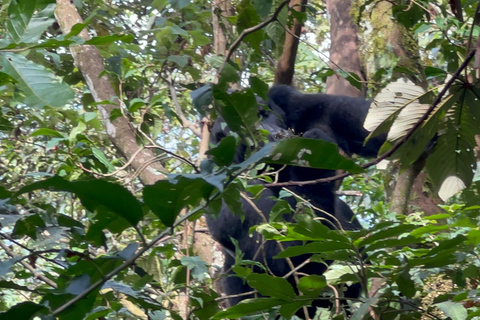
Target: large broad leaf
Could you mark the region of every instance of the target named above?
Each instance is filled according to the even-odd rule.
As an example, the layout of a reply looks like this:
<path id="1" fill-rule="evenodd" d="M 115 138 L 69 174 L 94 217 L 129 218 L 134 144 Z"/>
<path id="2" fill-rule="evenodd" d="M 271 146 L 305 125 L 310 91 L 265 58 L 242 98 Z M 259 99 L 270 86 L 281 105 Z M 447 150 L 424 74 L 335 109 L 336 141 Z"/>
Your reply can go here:
<path id="1" fill-rule="evenodd" d="M 261 274 L 255 273 L 248 276 L 247 279 L 249 285 L 257 290 L 261 294 L 265 296 L 269 296 L 286 300 L 290 300 L 295 297 L 295 293 L 292 286 L 286 279 L 278 277 L 274 277 L 267 274 Z"/>
<path id="2" fill-rule="evenodd" d="M 251 89 L 247 89 L 244 91 L 237 91 L 230 94 L 224 91 L 214 88 L 213 92 L 215 99 L 219 100 L 223 102 L 223 106 L 219 111 L 230 129 L 231 130 L 238 133 L 242 136 L 253 138 L 253 133 L 251 129 L 254 127 L 254 123 L 258 120 L 258 110 L 256 97 Z"/>
<path id="3" fill-rule="evenodd" d="M 53 3 L 48 4 L 44 7 L 42 6 L 42 2 L 33 0 L 27 1 L 19 1 L 13 0 L 10 4 L 8 9 L 9 19 L 6 20 L 8 31 L 15 43 L 32 43 L 37 42 L 48 27 L 55 21 L 54 14 L 55 4 Z"/>
<path id="4" fill-rule="evenodd" d="M 233 161 L 236 150 L 236 141 L 235 137 L 231 136 L 227 136 L 221 140 L 219 144 L 214 148 L 208 150 L 205 154 L 212 156 L 212 160 L 219 166 L 226 166 L 230 165 Z"/>
<path id="5" fill-rule="evenodd" d="M 326 279 L 324 275 L 318 275 L 312 274 L 314 275 L 305 276 L 299 279 L 298 288 L 302 292 L 307 295 L 314 296 L 318 296 L 324 289 L 327 285 L 327 283 Z"/>
<path id="6" fill-rule="evenodd" d="M 372 136 L 385 132 L 390 128 L 387 138 L 388 142 L 381 148 L 380 153 L 387 151 L 391 144 L 403 138 L 409 131 L 420 119 L 431 105 L 420 103 L 419 99 L 425 97 L 425 92 L 421 87 L 417 86 L 410 81 L 399 80 L 390 84 L 380 92 L 372 103 L 364 125 L 367 130 L 373 131 Z M 402 146 L 395 154 L 395 157 L 400 158 L 403 167 L 406 167 L 418 159 L 434 136 L 438 129 L 438 115 L 441 112 L 434 112 L 422 125 Z"/>
<path id="7" fill-rule="evenodd" d="M 410 266 L 406 257 L 404 257 L 401 265 L 398 271 L 398 276 L 395 281 L 399 288 L 400 292 L 408 298 L 412 298 L 415 294 L 416 290 L 415 289 L 415 284 L 410 273 Z"/>
<path id="8" fill-rule="evenodd" d="M 398 158 L 402 164 L 402 168 L 406 168 L 418 159 L 425 151 L 429 149 L 435 140 L 435 134 L 438 132 L 440 119 L 444 116 L 445 112 L 450 108 L 454 101 L 449 97 L 436 107 L 426 120 L 422 124 L 402 146 L 395 152 L 394 157 Z M 404 129 L 408 131 L 412 127 L 405 126 Z M 398 121 L 395 121 L 392 131 L 396 125 Z M 412 125 L 413 126 L 416 120 Z"/>
<path id="9" fill-rule="evenodd" d="M 300 246 L 294 246 L 288 247 L 283 251 L 279 252 L 277 256 L 279 258 L 284 258 L 297 256 L 305 254 L 321 253 L 338 250 L 339 251 L 351 250 L 354 247 L 350 244 L 345 242 L 329 241 L 319 241 Z"/>
<path id="10" fill-rule="evenodd" d="M 12 307 L 7 311 L 3 313 L 0 313 L 0 320 L 23 319 L 33 319 L 35 315 L 36 315 L 41 311 L 46 311 L 48 310 L 45 306 L 31 302 L 22 302 Z"/>
<path id="11" fill-rule="evenodd" d="M 6 26 L 8 31 L 12 38 L 16 43 L 20 43 L 22 37 L 25 33 L 27 29 L 29 22 L 33 15 L 35 9 L 36 1 L 20 1 L 20 5 L 16 0 L 12 0 L 8 8 L 8 13 L 9 19 L 6 20 Z"/>
<path id="12" fill-rule="evenodd" d="M 293 165 L 307 167 L 323 169 L 335 170 L 339 169 L 348 171 L 354 173 L 359 173 L 365 171 L 361 167 L 357 165 L 351 160 L 344 157 L 339 154 L 337 145 L 331 143 L 326 141 L 306 138 L 292 138 L 278 142 L 273 151 L 265 160 L 265 162 L 270 163 Z"/>
<path id="13" fill-rule="evenodd" d="M 255 299 L 250 299 L 244 300 L 238 304 L 226 310 L 218 312 L 214 317 L 214 319 L 234 319 L 243 317 L 250 314 L 258 312 L 267 310 L 271 308 L 285 303 L 285 301 L 281 299 L 269 298 L 259 298 Z"/>
<path id="14" fill-rule="evenodd" d="M 0 53 L 0 66 L 3 72 L 15 79 L 17 88 L 24 93 L 25 98 L 23 102 L 31 107 L 41 108 L 45 106 L 62 107 L 74 97 L 74 92 L 66 83 L 61 83 L 52 73 L 48 71 L 42 66 L 31 62 L 21 55 L 10 53 Z"/>
<path id="15" fill-rule="evenodd" d="M 210 84 L 206 84 L 206 85 L 195 90 L 190 93 L 191 98 L 193 103 L 193 105 L 197 111 L 198 111 L 203 115 L 205 115 L 205 108 L 211 104 L 213 100 L 212 91 L 212 85 Z"/>
<path id="16" fill-rule="evenodd" d="M 433 305 L 435 306 L 445 313 L 445 315 L 453 320 L 464 320 L 468 318 L 468 314 L 467 310 L 461 303 L 457 303 L 450 301 L 439 302 Z"/>
<path id="17" fill-rule="evenodd" d="M 420 104 L 418 100 L 424 93 L 423 89 L 415 85 L 410 81 L 398 80 L 384 88 L 375 98 L 371 105 L 363 126 L 369 131 L 373 131 L 379 129 L 386 122 L 390 122 L 397 118 L 395 125 L 391 129 L 388 135 L 388 140 L 393 141 L 397 140 L 402 137 L 405 133 L 425 112 L 429 106 Z"/>
<path id="18" fill-rule="evenodd" d="M 479 132 L 479 125 L 477 120 L 472 115 L 463 98 L 465 95 L 464 89 L 455 93 L 451 99 L 457 102 L 447 114 L 444 133 L 439 137 L 437 146 L 432 154 L 427 160 L 427 168 L 429 175 L 433 182 L 439 189 L 439 195 L 444 201 L 470 184 L 472 180 L 476 163 L 474 151 L 476 144 L 474 136 Z"/>
<path id="19" fill-rule="evenodd" d="M 128 190 L 117 184 L 102 180 L 95 180 L 71 182 L 67 181 L 60 177 L 56 176 L 55 177 L 31 184 L 20 189 L 16 194 L 17 195 L 41 189 L 45 190 L 60 191 L 64 191 L 73 193 L 79 197 L 82 203 L 88 210 L 93 211 L 97 209 L 102 209 L 121 217 L 127 221 L 131 226 L 135 226 L 143 216 L 142 208 L 138 201 Z M 98 221 L 107 218 L 99 213 L 97 216 Z"/>
<path id="20" fill-rule="evenodd" d="M 156 215 L 157 215 L 166 226 L 172 226 L 176 218 L 182 209 L 199 205 L 201 200 L 207 200 L 216 186 L 220 191 L 224 188 L 222 182 L 226 176 L 222 176 L 210 175 L 206 176 L 198 175 L 179 175 L 172 178 L 173 179 L 159 181 L 153 185 L 144 187 L 143 196 L 145 203 L 152 211 Z"/>

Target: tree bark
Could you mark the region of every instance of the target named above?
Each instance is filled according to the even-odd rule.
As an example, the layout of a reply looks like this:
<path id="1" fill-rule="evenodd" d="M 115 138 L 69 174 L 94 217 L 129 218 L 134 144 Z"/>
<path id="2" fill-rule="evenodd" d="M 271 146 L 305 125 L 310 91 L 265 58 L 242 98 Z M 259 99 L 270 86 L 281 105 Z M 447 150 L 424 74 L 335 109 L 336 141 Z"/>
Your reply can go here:
<path id="1" fill-rule="evenodd" d="M 139 177 L 143 184 L 152 184 L 165 177 L 162 173 L 166 170 L 155 160 L 155 156 L 151 150 L 147 149 L 139 151 L 139 147 L 136 140 L 136 134 L 126 117 L 117 117 L 114 121 L 110 120 L 111 113 L 115 110 L 121 110 L 121 102 L 118 98 L 106 74 L 101 75 L 104 71 L 103 59 L 96 47 L 91 45 L 80 45 L 78 46 L 72 46 L 70 49 L 76 65 L 81 72 L 96 102 L 111 101 L 110 103 L 100 104 L 97 107 L 100 113 L 108 135 L 113 144 L 123 155 L 127 160 L 131 160 L 131 166 L 139 173 Z M 71 0 L 57 0 L 57 6 L 55 11 L 55 15 L 59 24 L 63 34 L 68 34 L 74 25 L 83 21 Z M 87 32 L 84 28 L 79 35 L 85 40 L 91 39 Z"/>
<path id="2" fill-rule="evenodd" d="M 275 76 L 274 83 L 290 85 L 292 84 L 295 70 L 295 63 L 299 42 L 299 38 L 301 34 L 303 23 L 301 23 L 296 19 L 294 19 L 292 27 L 286 32 L 284 46 L 282 54 L 278 62 L 275 72 Z M 288 6 L 294 10 L 304 12 L 308 0 L 291 0 Z"/>
<path id="3" fill-rule="evenodd" d="M 331 40 L 330 55 L 330 67 L 334 70 L 342 70 L 347 73 L 354 72 L 360 79 L 360 81 L 365 81 L 358 51 L 358 44 L 357 27 L 352 21 L 350 13 L 351 9 L 351 0 L 327 0 L 327 11 L 329 15 Z M 327 94 L 339 94 L 354 97 L 365 97 L 365 89 L 360 90 L 350 84 L 345 78 L 338 74 L 327 78 L 326 91 Z"/>

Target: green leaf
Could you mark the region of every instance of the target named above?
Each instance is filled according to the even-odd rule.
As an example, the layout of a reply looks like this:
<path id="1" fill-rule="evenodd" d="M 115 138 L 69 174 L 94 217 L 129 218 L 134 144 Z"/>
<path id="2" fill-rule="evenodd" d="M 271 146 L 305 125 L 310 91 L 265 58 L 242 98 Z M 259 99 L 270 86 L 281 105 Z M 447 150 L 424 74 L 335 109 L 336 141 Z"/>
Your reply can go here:
<path id="1" fill-rule="evenodd" d="M 236 149 L 236 141 L 235 137 L 231 136 L 226 136 L 228 137 L 223 138 L 217 146 L 208 150 L 205 154 L 212 156 L 212 160 L 219 166 L 228 166 L 233 162 Z"/>
<path id="2" fill-rule="evenodd" d="M 286 319 L 291 319 L 295 314 L 298 310 L 304 306 L 310 305 L 312 303 L 313 299 L 305 300 L 302 296 L 302 300 L 283 303 L 280 307 L 280 314 Z"/>
<path id="3" fill-rule="evenodd" d="M 177 176 L 172 179 L 159 181 L 153 185 L 144 187 L 143 196 L 145 203 L 152 211 L 156 215 L 157 215 L 166 226 L 172 226 L 181 209 L 191 206 L 195 206 L 199 205 L 202 199 L 207 200 L 215 186 L 209 183 L 200 175 L 192 175 L 188 176 Z M 211 178 L 210 182 L 215 184 L 215 178 Z"/>
<path id="4" fill-rule="evenodd" d="M 180 260 L 182 264 L 192 271 L 192 274 L 194 278 L 200 281 L 202 281 L 209 275 L 208 268 L 205 261 L 204 261 L 198 256 L 192 256 L 188 257 L 182 257 Z"/>
<path id="5" fill-rule="evenodd" d="M 263 81 L 257 77 L 253 76 L 249 78 L 249 80 L 251 88 L 252 88 L 253 92 L 264 100 L 267 101 L 268 97 L 268 84 L 267 84 Z"/>
<path id="6" fill-rule="evenodd" d="M 424 70 L 427 77 L 431 77 L 446 76 L 446 71 L 442 69 L 430 66 L 426 66 Z M 430 25 L 428 25 L 428 28 L 430 28 Z"/>
<path id="7" fill-rule="evenodd" d="M 397 237 L 402 234 L 409 232 L 417 227 L 413 225 L 404 224 L 400 224 L 402 225 L 394 225 L 387 228 L 388 229 L 381 230 L 370 235 L 366 238 L 361 240 L 358 244 L 355 244 L 359 247 L 362 247 L 366 245 L 374 242 L 378 240 L 385 240 L 388 238 L 393 237 Z"/>
<path id="8" fill-rule="evenodd" d="M 194 41 L 193 47 L 194 46 L 204 46 L 211 43 L 211 39 L 205 35 L 205 34 L 204 30 L 194 30 L 190 31 L 187 31 L 188 33 Z"/>
<path id="9" fill-rule="evenodd" d="M 96 158 L 103 164 L 107 167 L 109 172 L 112 172 L 116 170 L 116 169 L 110 162 L 106 157 L 104 153 L 99 149 L 92 147 L 92 152 L 95 157 Z"/>
<path id="10" fill-rule="evenodd" d="M 22 257 L 16 257 L 14 258 L 2 261 L 0 261 L 0 277 L 2 277 L 11 270 L 11 267 L 19 261 L 23 260 L 22 259 Z"/>
<path id="11" fill-rule="evenodd" d="M 189 62 L 189 60 L 188 56 L 170 55 L 172 56 L 168 56 L 167 60 L 175 63 L 181 68 L 185 67 Z"/>
<path id="12" fill-rule="evenodd" d="M 42 108 L 45 106 L 60 107 L 64 106 L 67 102 L 73 99 L 74 95 L 74 91 L 65 83 L 61 83 L 52 73 L 48 71 L 42 66 L 34 63 L 28 60 L 24 57 L 20 55 L 11 53 L 0 53 L 0 65 L 2 68 L 2 72 L 6 73 L 15 79 L 17 88 L 25 95 L 24 103 L 31 107 Z"/>
<path id="13" fill-rule="evenodd" d="M 120 41 L 126 43 L 130 43 L 134 40 L 134 36 L 131 34 L 123 35 L 119 34 L 116 34 L 112 35 L 95 37 L 85 42 L 85 44 L 96 45 L 103 45 L 112 43 L 116 41 Z"/>
<path id="14" fill-rule="evenodd" d="M 420 227 L 412 231 L 411 232 L 410 234 L 415 237 L 417 237 L 421 236 L 425 234 L 433 234 L 439 231 L 450 229 L 450 226 L 446 225 L 425 225 L 427 226 Z"/>
<path id="15" fill-rule="evenodd" d="M 0 186 L 0 199 L 6 199 L 11 197 L 12 193 L 2 186 Z M 3 206 L 4 203 L 5 202 L 1 202 Z"/>
<path id="16" fill-rule="evenodd" d="M 248 284 L 252 287 L 258 290 L 259 293 L 265 296 L 269 296 L 285 300 L 290 300 L 294 298 L 295 294 L 294 290 L 292 286 L 286 279 L 278 277 L 274 277 L 267 274 L 258 274 L 254 273 L 247 277 Z"/>
<path id="17" fill-rule="evenodd" d="M 449 301 L 445 301 L 443 302 L 434 304 L 434 307 L 435 306 L 445 313 L 445 315 L 453 320 L 463 320 L 467 319 L 468 313 L 465 307 L 460 303 L 456 303 Z"/>
<path id="18" fill-rule="evenodd" d="M 241 301 L 240 303 L 226 310 L 218 312 L 214 317 L 214 319 L 233 319 L 240 318 L 253 313 L 267 310 L 270 308 L 280 305 L 286 301 L 280 299 L 266 298 L 257 298 L 255 299 L 249 299 Z"/>
<path id="19" fill-rule="evenodd" d="M 177 25 L 171 25 L 166 28 L 169 30 L 175 35 L 188 36 L 188 32 L 183 29 Z"/>
<path id="20" fill-rule="evenodd" d="M 237 181 L 234 181 L 227 186 L 221 195 L 222 198 L 227 205 L 230 211 L 234 214 L 238 216 L 243 220 L 244 218 L 243 206 L 241 200 L 240 192 L 244 190 L 242 184 Z"/>
<path id="21" fill-rule="evenodd" d="M 251 89 L 247 89 L 243 91 L 237 91 L 230 94 L 216 88 L 214 88 L 213 92 L 215 99 L 221 100 L 224 104 L 223 108 L 219 109 L 220 113 L 231 130 L 240 134 L 246 135 L 250 137 L 253 137 L 252 129 L 258 118 L 257 114 L 258 112 L 256 99 Z"/>
<path id="22" fill-rule="evenodd" d="M 37 130 L 30 135 L 33 136 L 53 136 L 61 138 L 65 138 L 62 134 L 55 130 L 47 128 L 42 128 L 38 130 Z"/>
<path id="23" fill-rule="evenodd" d="M 190 4 L 192 2 L 189 0 L 168 0 L 168 1 L 174 9 L 180 10 L 184 8 Z"/>
<path id="24" fill-rule="evenodd" d="M 198 111 L 203 115 L 205 112 L 204 108 L 212 103 L 213 99 L 212 92 L 212 86 L 211 84 L 207 84 L 203 86 L 193 91 L 192 90 L 190 94 L 193 104 L 193 105 L 197 111 Z"/>
<path id="25" fill-rule="evenodd" d="M 407 298 L 411 298 L 415 295 L 416 291 L 415 287 L 415 283 L 412 279 L 409 270 L 410 272 L 410 267 L 408 263 L 408 259 L 405 257 L 402 262 L 398 275 L 396 282 L 400 290 Z"/>
<path id="26" fill-rule="evenodd" d="M 81 293 L 87 289 L 90 285 L 90 277 L 88 274 L 84 274 L 74 278 L 69 284 L 65 290 L 65 292 L 75 295 L 77 295 Z"/>
<path id="27" fill-rule="evenodd" d="M 34 214 L 23 218 L 17 221 L 11 236 L 16 237 L 21 237 L 27 235 L 33 239 L 37 239 L 37 231 L 42 229 L 46 227 L 44 219 L 38 214 Z"/>
<path id="28" fill-rule="evenodd" d="M 84 119 L 87 123 L 97 118 L 97 113 L 95 112 L 86 112 L 82 115 L 84 115 Z"/>
<path id="29" fill-rule="evenodd" d="M 17 304 L 12 307 L 7 311 L 3 313 L 0 313 L 0 320 L 23 319 L 21 320 L 33 319 L 40 311 L 44 312 L 48 312 L 48 309 L 44 306 L 30 302 L 24 302 Z"/>
<path id="30" fill-rule="evenodd" d="M 422 243 L 422 240 L 412 236 L 410 235 L 405 237 L 382 240 L 381 239 L 374 242 L 370 245 L 366 246 L 362 251 L 366 253 L 375 251 L 379 249 L 392 248 L 405 247 L 411 245 L 411 244 Z"/>
<path id="31" fill-rule="evenodd" d="M 353 161 L 342 156 L 338 152 L 338 146 L 329 142 L 321 140 L 304 138 L 292 138 L 278 142 L 273 152 L 265 160 L 265 162 L 270 163 L 293 165 L 315 168 L 333 170 L 342 169 L 354 173 L 359 173 L 364 171 L 364 169 L 354 163 Z"/>
<path id="32" fill-rule="evenodd" d="M 239 81 L 240 79 L 237 68 L 236 69 L 231 61 L 226 64 L 225 65 L 221 71 L 221 75 L 220 79 L 219 84 L 231 83 L 235 83 Z"/>
<path id="33" fill-rule="evenodd" d="M 455 238 L 441 241 L 437 247 L 435 247 L 429 251 L 427 255 L 431 255 L 432 256 L 443 252 L 446 250 L 453 250 L 457 251 L 462 250 L 461 246 L 467 238 L 463 235 L 457 235 Z M 443 230 L 445 229 L 440 229 Z"/>
<path id="34" fill-rule="evenodd" d="M 261 17 L 263 17 L 267 16 L 270 12 L 272 5 L 272 0 L 252 0 L 252 4 Z"/>
<path id="35" fill-rule="evenodd" d="M 33 15 L 35 9 L 36 1 L 20 1 L 20 5 L 16 0 L 12 0 L 8 8 L 8 19 L 6 19 L 6 26 L 9 34 L 16 43 L 20 43 L 22 38 L 26 31 L 28 27 L 29 22 Z"/>
<path id="36" fill-rule="evenodd" d="M 17 196 L 24 193 L 40 189 L 45 190 L 62 191 L 74 193 L 78 196 L 85 207 L 92 212 L 101 207 L 125 219 L 130 225 L 134 226 L 140 221 L 143 216 L 141 205 L 135 197 L 127 190 L 121 186 L 104 180 L 96 180 L 69 182 L 60 177 L 56 176 L 51 178 L 31 184 L 20 189 L 15 195 Z M 97 215 L 97 219 L 102 220 L 102 215 Z"/>
<path id="37" fill-rule="evenodd" d="M 318 296 L 324 289 L 327 285 L 327 282 L 325 276 L 321 275 L 308 275 L 310 276 L 306 276 L 299 279 L 298 288 L 301 291 L 305 294 L 312 296 Z"/>
<path id="38" fill-rule="evenodd" d="M 320 253 L 333 251 L 338 250 L 346 250 L 353 249 L 352 245 L 346 242 L 326 241 L 316 242 L 309 243 L 305 245 L 288 247 L 283 251 L 279 252 L 277 257 L 282 258 L 297 256 L 305 254 Z"/>
<path id="39" fill-rule="evenodd" d="M 455 105 L 448 114 L 444 133 L 439 137 L 437 145 L 433 152 L 427 159 L 427 170 L 432 181 L 439 189 L 439 196 L 445 201 L 451 196 L 464 188 L 471 183 L 473 176 L 473 167 L 476 163 L 474 151 L 476 144 L 474 137 L 479 131 L 479 126 L 469 109 L 465 107 L 463 98 L 466 93 L 463 89 L 453 95 L 452 101 L 456 101 Z"/>

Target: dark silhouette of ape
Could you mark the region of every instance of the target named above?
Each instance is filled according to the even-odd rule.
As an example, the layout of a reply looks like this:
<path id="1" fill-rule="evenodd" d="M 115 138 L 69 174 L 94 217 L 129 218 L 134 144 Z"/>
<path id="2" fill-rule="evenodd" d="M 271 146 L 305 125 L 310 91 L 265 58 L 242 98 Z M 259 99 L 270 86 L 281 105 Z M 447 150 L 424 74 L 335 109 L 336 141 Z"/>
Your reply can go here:
<path id="1" fill-rule="evenodd" d="M 363 122 L 367 114 L 370 102 L 354 98 L 321 94 L 302 94 L 290 87 L 281 85 L 272 87 L 269 93 L 268 105 L 273 112 L 263 112 L 261 126 L 270 131 L 270 140 L 275 141 L 277 135 L 288 135 L 287 127 L 293 129 L 296 134 L 303 134 L 304 138 L 318 139 L 338 144 L 348 154 L 355 153 L 364 156 L 375 156 L 385 137 L 374 138 L 364 146 L 363 141 L 369 133 L 363 128 Z M 276 241 L 263 241 L 262 236 L 255 232 L 250 237 L 249 232 L 250 228 L 269 220 L 269 214 L 276 201 L 271 198 L 279 196 L 280 188 L 274 187 L 265 189 L 257 200 L 253 201 L 264 217 L 263 219 L 247 201 L 242 201 L 242 209 L 245 214 L 244 220 L 230 212 L 227 206 L 223 205 L 217 217 L 207 216 L 207 223 L 212 237 L 223 246 L 225 254 L 224 271 L 234 275 L 230 268 L 235 264 L 234 253 L 236 249 L 230 238 L 235 239 L 244 255 L 243 259 L 257 261 L 267 266 L 269 271 L 276 276 L 283 276 L 292 271 L 285 259 L 272 259 L 281 251 Z M 287 189 L 306 199 L 314 206 L 330 214 L 314 209 L 316 216 L 323 218 L 324 224 L 331 229 L 357 230 L 362 228 L 349 206 L 336 196 L 334 183 L 319 183 L 314 185 L 292 186 Z M 294 166 L 288 166 L 279 172 L 279 182 L 294 181 L 306 181 L 334 176 L 336 171 Z M 230 296 L 253 291 L 240 277 L 229 276 L 222 279 L 222 286 L 225 294 Z M 212 130 L 212 142 L 217 143 L 228 134 L 229 130 L 219 117 Z M 297 271 L 306 274 L 324 274 L 327 265 L 310 262 Z M 246 145 L 242 143 L 236 150 L 234 162 L 239 163 L 245 159 Z M 356 284 L 347 289 L 345 297 L 358 297 L 360 286 Z M 304 255 L 291 258 L 293 265 L 298 266 L 310 257 Z M 229 304 L 234 305 L 244 299 L 254 297 L 252 295 L 229 298 Z M 332 305 L 324 300 L 315 300 L 312 307 L 327 307 Z M 301 245 L 301 241 L 281 242 L 284 248 Z M 293 209 L 297 206 L 297 201 L 293 196 L 285 199 Z M 283 215 L 286 221 L 294 220 L 293 213 Z M 288 280 L 295 288 L 295 282 L 292 275 Z M 313 317 L 315 308 L 311 308 L 310 312 Z M 262 184 L 261 180 L 254 183 Z M 259 268 L 253 271 L 261 272 Z M 301 312 L 297 315 L 302 316 Z"/>
<path id="2" fill-rule="evenodd" d="M 274 110 L 281 110 L 283 118 L 287 127 L 292 129 L 298 134 L 304 133 L 311 129 L 316 128 L 320 129 L 327 135 L 346 153 L 350 155 L 355 154 L 365 157 L 375 157 L 386 138 L 386 133 L 371 139 L 364 146 L 364 142 L 369 133 L 363 126 L 366 117 L 371 103 L 371 101 L 358 98 L 336 95 L 320 94 L 305 94 L 301 93 L 289 86 L 283 85 L 276 85 L 271 88 L 269 92 L 269 106 Z"/>

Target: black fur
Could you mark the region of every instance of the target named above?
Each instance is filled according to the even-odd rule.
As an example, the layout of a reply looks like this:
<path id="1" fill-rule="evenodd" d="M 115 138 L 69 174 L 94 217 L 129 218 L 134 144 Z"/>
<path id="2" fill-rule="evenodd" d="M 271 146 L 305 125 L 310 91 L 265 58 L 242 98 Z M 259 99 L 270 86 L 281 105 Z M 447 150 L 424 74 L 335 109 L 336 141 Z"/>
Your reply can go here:
<path id="1" fill-rule="evenodd" d="M 305 94 L 301 93 L 289 86 L 283 85 L 276 85 L 271 88 L 269 92 L 269 106 L 273 109 L 281 109 L 284 115 L 285 124 L 290 128 L 294 129 L 297 134 L 303 133 L 313 128 L 317 128 L 323 131 L 334 140 L 343 151 L 350 155 L 355 154 L 366 157 L 373 157 L 377 155 L 379 149 L 386 139 L 386 133 L 371 139 L 364 146 L 364 142 L 369 133 L 363 126 L 371 101 L 358 98 L 354 98 L 346 96 L 322 94 Z"/>

